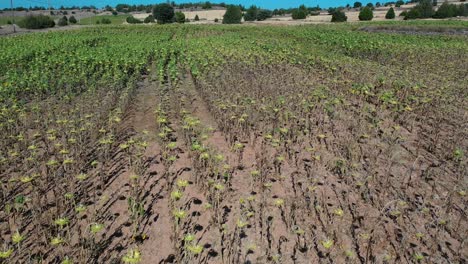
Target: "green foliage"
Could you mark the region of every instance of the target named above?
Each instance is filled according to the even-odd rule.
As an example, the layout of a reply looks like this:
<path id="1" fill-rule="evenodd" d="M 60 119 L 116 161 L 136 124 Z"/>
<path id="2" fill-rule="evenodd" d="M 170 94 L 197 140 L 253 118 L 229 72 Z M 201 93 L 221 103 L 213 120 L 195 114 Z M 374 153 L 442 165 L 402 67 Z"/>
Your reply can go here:
<path id="1" fill-rule="evenodd" d="M 69 19 L 69 23 L 74 24 L 76 24 L 78 22 L 74 16 L 71 16 Z"/>
<path id="2" fill-rule="evenodd" d="M 66 16 L 63 16 L 63 17 L 59 19 L 57 24 L 59 25 L 57 26 L 67 26 L 68 24 L 68 20 Z"/>
<path id="3" fill-rule="evenodd" d="M 154 15 L 150 15 L 148 16 L 144 19 L 144 23 L 154 23 L 155 21 L 155 20 L 153 16 Z"/>
<path id="4" fill-rule="evenodd" d="M 358 16 L 360 21 L 369 21 L 373 19 L 373 12 L 371 8 L 367 6 L 360 11 L 359 16 Z"/>
<path id="5" fill-rule="evenodd" d="M 198 15 L 195 15 L 194 20 L 195 21 L 199 21 L 200 19 Z"/>
<path id="6" fill-rule="evenodd" d="M 54 23 L 53 19 L 48 16 L 40 15 L 36 16 L 28 16 L 21 20 L 18 24 L 21 28 L 34 29 L 40 29 L 54 27 L 55 25 L 55 21 Z"/>
<path id="7" fill-rule="evenodd" d="M 244 20 L 247 21 L 255 21 L 257 19 L 258 11 L 258 7 L 257 7 L 254 5 L 253 5 L 249 7 L 244 15 Z"/>
<path id="8" fill-rule="evenodd" d="M 385 16 L 386 19 L 394 19 L 395 17 L 395 12 L 392 6 L 387 12 Z"/>
<path id="9" fill-rule="evenodd" d="M 102 18 L 100 21 L 101 24 L 110 24 L 113 22 L 108 18 Z"/>
<path id="10" fill-rule="evenodd" d="M 136 17 L 130 16 L 128 18 L 127 16 L 126 22 L 130 24 L 139 24 L 144 23 L 140 20 L 135 18 Z"/>
<path id="11" fill-rule="evenodd" d="M 185 18 L 186 20 L 185 14 L 182 12 L 176 12 L 175 15 L 175 21 L 178 23 L 185 23 Z"/>
<path id="12" fill-rule="evenodd" d="M 353 4 L 353 8 L 358 8 L 362 7 L 362 3 L 360 2 L 356 2 Z"/>
<path id="13" fill-rule="evenodd" d="M 269 10 L 263 9 L 259 9 L 257 6 L 253 5 L 250 7 L 249 8 L 244 15 L 244 20 L 247 21 L 263 21 L 267 19 L 272 17 L 273 13 Z"/>
<path id="14" fill-rule="evenodd" d="M 400 6 L 405 4 L 403 0 L 399 0 L 395 2 L 395 6 L 397 7 L 401 7 Z"/>
<path id="15" fill-rule="evenodd" d="M 272 11 L 264 9 L 263 9 L 259 10 L 259 11 L 257 15 L 257 20 L 259 21 L 263 21 L 267 19 L 272 17 Z"/>
<path id="16" fill-rule="evenodd" d="M 240 24 L 242 19 L 242 12 L 239 6 L 233 5 L 229 5 L 227 8 L 226 12 L 223 17 L 223 24 Z"/>
<path id="17" fill-rule="evenodd" d="M 421 0 L 417 5 L 409 10 L 405 16 L 405 20 L 410 19 L 428 18 L 432 17 L 434 13 L 433 6 L 431 0 Z"/>
<path id="18" fill-rule="evenodd" d="M 435 13 L 433 17 L 442 19 L 445 18 L 455 17 L 463 14 L 460 14 L 458 5 L 450 4 L 448 2 L 444 2 L 438 9 Z"/>
<path id="19" fill-rule="evenodd" d="M 212 4 L 208 1 L 206 1 L 206 2 L 202 4 L 202 9 L 212 9 Z"/>
<path id="20" fill-rule="evenodd" d="M 308 12 L 307 8 L 303 5 L 301 5 L 298 9 L 294 9 L 292 12 L 292 18 L 296 20 L 299 19 L 305 19 L 307 17 L 308 13 Z"/>
<path id="21" fill-rule="evenodd" d="M 174 17 L 175 13 L 174 14 L 174 9 L 171 5 L 164 3 L 155 6 L 153 10 L 153 16 L 157 21 L 158 24 L 164 24 L 173 22 Z"/>
<path id="22" fill-rule="evenodd" d="M 332 17 L 331 22 L 345 22 L 347 21 L 347 17 L 343 11 L 341 10 L 334 10 L 332 13 Z"/>

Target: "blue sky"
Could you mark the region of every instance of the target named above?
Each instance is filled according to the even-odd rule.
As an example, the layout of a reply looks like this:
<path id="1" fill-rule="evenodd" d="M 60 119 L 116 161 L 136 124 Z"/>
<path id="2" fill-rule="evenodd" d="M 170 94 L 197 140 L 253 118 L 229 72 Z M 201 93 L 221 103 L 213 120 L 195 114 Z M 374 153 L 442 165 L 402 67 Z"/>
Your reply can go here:
<path id="1" fill-rule="evenodd" d="M 218 0 L 211 0 L 211 2 L 223 2 L 233 4 L 241 4 L 247 6 L 254 4 L 261 7 L 270 9 L 295 7 L 304 4 L 308 6 L 316 6 L 318 5 L 325 8 L 339 6 L 344 6 L 348 3 L 352 5 L 356 0 Z M 136 4 L 151 4 L 165 2 L 160 0 L 50 0 L 50 3 L 57 8 L 62 5 L 67 6 L 78 5 L 76 6 L 93 5 L 98 7 L 102 7 L 106 5 L 114 6 L 119 3 Z M 47 6 L 48 0 L 13 0 L 15 6 L 22 6 L 26 7 L 33 6 Z M 10 0 L 0 0 L 0 7 L 1 9 L 10 7 Z M 185 0 L 180 1 L 176 1 L 177 3 L 192 2 L 200 2 L 201 0 Z M 362 1 L 364 4 L 370 2 L 376 3 L 376 0 L 372 0 Z M 385 0 L 381 3 L 391 0 Z"/>

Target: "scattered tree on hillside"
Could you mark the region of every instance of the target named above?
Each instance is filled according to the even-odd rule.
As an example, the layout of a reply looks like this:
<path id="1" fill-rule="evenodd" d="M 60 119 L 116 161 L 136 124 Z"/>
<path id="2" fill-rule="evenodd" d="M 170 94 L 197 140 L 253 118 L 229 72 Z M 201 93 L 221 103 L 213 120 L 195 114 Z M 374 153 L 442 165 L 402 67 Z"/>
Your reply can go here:
<path id="1" fill-rule="evenodd" d="M 353 6 L 353 8 L 358 8 L 362 7 L 362 3 L 360 2 L 355 2 Z"/>
<path id="2" fill-rule="evenodd" d="M 400 0 L 396 1 L 395 5 L 396 7 L 400 7 L 400 6 L 405 4 L 403 0 Z"/>
<path id="3" fill-rule="evenodd" d="M 392 6 L 387 12 L 385 16 L 386 19 L 394 19 L 395 17 L 395 12 Z"/>

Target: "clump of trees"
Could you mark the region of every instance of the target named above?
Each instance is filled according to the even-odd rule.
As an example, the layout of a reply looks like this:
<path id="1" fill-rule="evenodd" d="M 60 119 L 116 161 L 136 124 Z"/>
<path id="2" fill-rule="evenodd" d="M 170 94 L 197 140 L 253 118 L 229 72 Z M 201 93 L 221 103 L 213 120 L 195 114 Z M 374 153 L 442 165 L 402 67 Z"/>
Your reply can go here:
<path id="1" fill-rule="evenodd" d="M 54 21 L 51 17 L 42 15 L 38 15 L 36 16 L 32 15 L 26 17 L 18 22 L 18 25 L 22 28 L 33 29 L 37 29 L 50 28 L 55 26 L 55 22 Z"/>
<path id="2" fill-rule="evenodd" d="M 421 0 L 418 4 L 405 13 L 404 18 L 405 20 L 410 19 L 429 18 L 433 16 L 434 12 L 432 2 L 431 0 Z"/>
<path id="3" fill-rule="evenodd" d="M 305 5 L 302 5 L 298 8 L 293 10 L 292 13 L 292 18 L 296 20 L 299 19 L 305 19 L 307 16 L 309 12 Z"/>
<path id="4" fill-rule="evenodd" d="M 254 5 L 251 6 L 251 7 L 247 9 L 245 14 L 244 15 L 244 20 L 247 21 L 262 21 L 272 17 L 272 11 L 264 9 L 261 9 Z"/>
<path id="5" fill-rule="evenodd" d="M 369 21 L 373 19 L 373 12 L 371 7 L 365 6 L 367 7 L 362 8 L 360 12 L 358 17 L 360 21 Z"/>
<path id="6" fill-rule="evenodd" d="M 439 18 L 439 19 L 455 17 L 460 16 L 468 16 L 468 4 L 454 5 L 456 4 L 449 4 L 448 2 L 444 2 L 438 9 L 435 13 L 433 17 L 435 18 Z"/>
<path id="7" fill-rule="evenodd" d="M 158 24 L 164 24 L 173 22 L 175 14 L 174 9 L 171 5 L 164 3 L 156 5 L 155 5 L 153 9 L 153 16 L 157 21 Z"/>
<path id="8" fill-rule="evenodd" d="M 224 14 L 222 23 L 225 24 L 240 24 L 242 19 L 242 12 L 240 7 L 235 5 L 228 5 L 227 8 L 226 13 Z"/>

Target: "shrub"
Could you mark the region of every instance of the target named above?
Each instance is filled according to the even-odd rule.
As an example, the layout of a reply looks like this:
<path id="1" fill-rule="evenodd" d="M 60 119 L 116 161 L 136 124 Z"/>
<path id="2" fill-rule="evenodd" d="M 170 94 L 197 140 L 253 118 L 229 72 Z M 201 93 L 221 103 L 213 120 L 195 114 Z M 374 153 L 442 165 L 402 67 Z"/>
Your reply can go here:
<path id="1" fill-rule="evenodd" d="M 341 10 L 336 10 L 332 12 L 332 17 L 331 22 L 345 22 L 347 21 L 347 17 L 343 11 Z"/>
<path id="2" fill-rule="evenodd" d="M 181 12 L 176 12 L 175 15 L 175 21 L 178 23 L 185 23 L 185 14 Z"/>
<path id="3" fill-rule="evenodd" d="M 216 17 L 214 20 L 215 23 L 218 23 L 219 21 L 218 17 L 217 19 Z"/>
<path id="4" fill-rule="evenodd" d="M 37 15 L 39 16 L 28 16 L 21 20 L 18 24 L 20 27 L 30 29 L 40 29 L 54 27 L 55 25 L 55 21 L 48 16 L 41 15 Z"/>
<path id="5" fill-rule="evenodd" d="M 102 18 L 99 22 L 98 20 L 98 25 L 100 21 L 101 24 L 110 24 L 113 22 L 109 19 L 107 18 Z"/>
<path id="6" fill-rule="evenodd" d="M 194 19 L 195 21 L 199 21 L 200 19 L 198 15 L 196 15 Z"/>
<path id="7" fill-rule="evenodd" d="M 367 6 L 360 11 L 359 16 L 358 16 L 360 21 L 369 21 L 373 19 L 373 12 L 371 8 Z"/>
<path id="8" fill-rule="evenodd" d="M 154 23 L 155 21 L 155 20 L 153 16 L 154 15 L 150 15 L 148 16 L 144 19 L 144 23 Z"/>
<path id="9" fill-rule="evenodd" d="M 117 16 L 118 14 L 118 12 L 116 11 L 112 11 L 112 15 Z"/>
<path id="10" fill-rule="evenodd" d="M 157 21 L 160 24 L 170 23 L 173 21 L 175 13 L 174 14 L 174 9 L 171 5 L 164 3 L 155 6 L 153 10 L 153 16 Z"/>
<path id="11" fill-rule="evenodd" d="M 140 20 L 139 20 L 132 16 L 130 16 L 126 18 L 126 22 L 130 24 L 137 24 L 144 23 Z"/>
<path id="12" fill-rule="evenodd" d="M 77 22 L 76 18 L 73 16 L 71 16 L 68 21 L 72 24 L 76 24 Z"/>
<path id="13" fill-rule="evenodd" d="M 403 0 L 400 0 L 396 1 L 395 5 L 396 7 L 400 7 L 400 6 L 405 4 Z"/>
<path id="14" fill-rule="evenodd" d="M 242 16 L 242 12 L 239 6 L 233 5 L 228 5 L 227 8 L 226 13 L 224 14 L 222 23 L 225 24 L 240 24 L 241 22 Z"/>
<path id="15" fill-rule="evenodd" d="M 385 16 L 386 19 L 394 19 L 395 17 L 395 13 L 393 7 L 391 7 L 387 12 Z"/>

